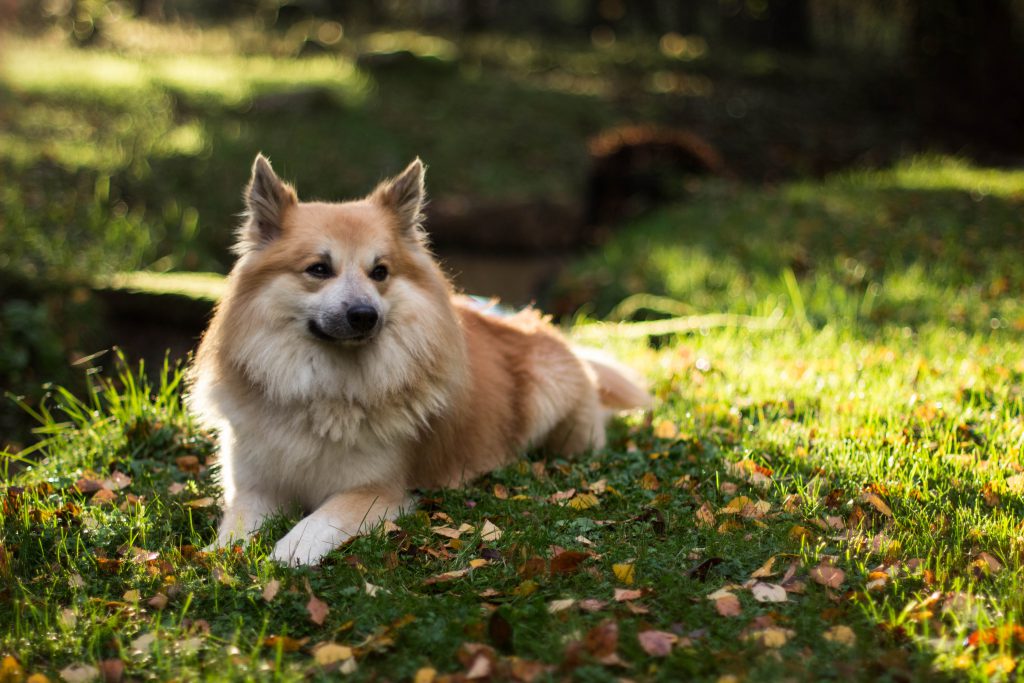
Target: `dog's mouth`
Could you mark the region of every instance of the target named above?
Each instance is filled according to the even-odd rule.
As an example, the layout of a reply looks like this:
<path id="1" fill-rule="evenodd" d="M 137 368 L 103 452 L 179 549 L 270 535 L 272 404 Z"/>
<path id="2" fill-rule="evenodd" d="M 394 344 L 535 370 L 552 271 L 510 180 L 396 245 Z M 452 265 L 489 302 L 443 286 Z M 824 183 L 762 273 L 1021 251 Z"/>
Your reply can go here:
<path id="1" fill-rule="evenodd" d="M 315 319 L 309 319 L 307 322 L 307 328 L 314 337 L 322 341 L 336 344 L 356 346 L 361 345 L 372 339 L 375 335 L 375 331 L 364 333 L 358 333 L 347 336 L 335 336 L 325 331 Z"/>

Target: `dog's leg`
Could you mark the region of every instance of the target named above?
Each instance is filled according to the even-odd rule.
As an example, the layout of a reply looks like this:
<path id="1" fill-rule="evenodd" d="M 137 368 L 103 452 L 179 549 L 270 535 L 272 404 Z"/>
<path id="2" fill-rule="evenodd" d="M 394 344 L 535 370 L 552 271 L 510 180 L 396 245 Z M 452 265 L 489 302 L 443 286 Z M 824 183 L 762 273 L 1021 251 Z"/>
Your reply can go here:
<path id="1" fill-rule="evenodd" d="M 237 491 L 225 508 L 223 517 L 218 530 L 217 541 L 210 546 L 213 548 L 226 546 L 237 540 L 247 541 L 267 517 L 278 511 L 280 507 L 275 500 L 261 492 L 251 491 Z"/>
<path id="2" fill-rule="evenodd" d="M 408 500 L 403 490 L 384 487 L 366 487 L 333 495 L 312 513 L 303 519 L 275 545 L 272 556 L 275 560 L 295 566 L 305 564 L 316 564 L 329 552 L 353 536 L 370 531 L 385 519 L 396 519 L 408 505 Z"/>

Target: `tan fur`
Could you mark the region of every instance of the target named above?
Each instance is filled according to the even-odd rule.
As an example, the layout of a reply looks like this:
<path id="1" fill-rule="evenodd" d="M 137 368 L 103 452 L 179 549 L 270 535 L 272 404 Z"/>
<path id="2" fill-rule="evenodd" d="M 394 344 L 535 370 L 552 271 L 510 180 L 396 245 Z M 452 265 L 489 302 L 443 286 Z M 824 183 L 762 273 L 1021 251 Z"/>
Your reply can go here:
<path id="1" fill-rule="evenodd" d="M 248 537 L 273 512 L 297 505 L 309 514 L 274 547 L 274 558 L 289 563 L 315 563 L 344 540 L 398 514 L 409 505 L 407 490 L 456 485 L 508 463 L 526 447 L 538 445 L 569 455 L 604 445 L 604 422 L 610 410 L 646 405 L 648 396 L 611 362 L 583 360 L 548 321 L 531 309 L 505 319 L 482 312 L 472 301 L 456 296 L 427 249 L 420 224 L 423 170 L 417 159 L 400 177 L 382 184 L 367 199 L 342 203 L 300 203 L 293 190 L 275 177 L 265 159 L 258 157 L 248 192 L 250 213 L 236 248 L 240 254 L 190 372 L 189 407 L 200 420 L 220 430 L 225 513 L 218 534 L 218 545 Z M 308 331 L 309 320 L 357 296 L 379 308 L 382 323 L 376 335 L 364 343 L 324 341 Z M 305 269 L 327 258 L 337 271 L 327 279 L 312 278 Z M 389 276 L 379 283 L 366 275 L 377 264 L 386 264 Z"/>

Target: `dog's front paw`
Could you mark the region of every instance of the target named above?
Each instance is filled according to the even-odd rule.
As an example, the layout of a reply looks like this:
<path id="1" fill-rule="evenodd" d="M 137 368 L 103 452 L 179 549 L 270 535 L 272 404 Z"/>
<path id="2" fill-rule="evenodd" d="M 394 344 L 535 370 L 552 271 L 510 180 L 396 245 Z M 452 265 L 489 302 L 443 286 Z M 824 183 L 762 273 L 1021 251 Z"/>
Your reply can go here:
<path id="1" fill-rule="evenodd" d="M 271 556 L 274 560 L 291 566 L 312 565 L 318 564 L 327 554 L 349 538 L 349 535 L 319 520 L 307 519 L 301 522 L 280 540 L 275 546 Z"/>

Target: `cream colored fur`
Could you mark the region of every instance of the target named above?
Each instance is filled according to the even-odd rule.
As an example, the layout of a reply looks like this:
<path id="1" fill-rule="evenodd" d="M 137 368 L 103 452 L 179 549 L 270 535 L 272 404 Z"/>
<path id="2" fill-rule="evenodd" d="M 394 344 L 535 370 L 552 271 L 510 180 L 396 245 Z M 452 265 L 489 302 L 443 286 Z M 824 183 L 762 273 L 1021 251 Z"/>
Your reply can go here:
<path id="1" fill-rule="evenodd" d="M 189 407 L 202 422 L 219 430 L 224 513 L 215 545 L 248 538 L 269 515 L 298 505 L 307 515 L 274 546 L 274 559 L 293 564 L 313 564 L 347 539 L 401 513 L 410 506 L 409 489 L 456 485 L 508 463 L 525 448 L 537 444 L 570 454 L 605 445 L 604 422 L 611 410 L 647 405 L 648 395 L 614 361 L 571 349 L 559 333 L 537 313 L 527 310 L 505 320 L 486 314 L 454 293 L 425 245 L 420 216 L 423 200 L 423 166 L 417 161 L 362 200 L 335 204 L 299 202 L 292 188 L 278 179 L 263 156 L 258 156 L 247 193 L 248 216 L 241 229 L 227 294 L 218 306 L 190 372 Z M 313 332 L 314 321 L 337 322 L 356 302 L 379 311 L 379 327 L 368 339 L 322 338 Z M 329 263 L 330 277 L 311 276 L 311 264 Z M 375 280 L 377 265 L 386 265 L 387 277 Z"/>

